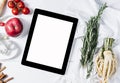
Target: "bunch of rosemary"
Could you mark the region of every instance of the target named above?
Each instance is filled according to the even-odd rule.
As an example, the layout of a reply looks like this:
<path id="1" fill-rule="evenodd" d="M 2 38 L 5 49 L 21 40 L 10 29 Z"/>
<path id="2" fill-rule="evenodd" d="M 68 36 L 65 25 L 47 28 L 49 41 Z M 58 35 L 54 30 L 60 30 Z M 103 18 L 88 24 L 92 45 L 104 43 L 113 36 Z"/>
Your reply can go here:
<path id="1" fill-rule="evenodd" d="M 99 21 L 100 19 L 104 9 L 107 7 L 106 4 L 106 2 L 99 10 L 97 16 L 91 17 L 89 21 L 87 23 L 87 30 L 84 37 L 83 42 L 83 46 L 81 50 L 81 60 L 80 60 L 83 67 L 85 67 L 86 65 L 87 69 L 87 79 L 89 77 L 92 70 L 93 64 L 93 58 L 95 51 L 98 41 L 98 34 L 99 24 L 100 26 Z"/>

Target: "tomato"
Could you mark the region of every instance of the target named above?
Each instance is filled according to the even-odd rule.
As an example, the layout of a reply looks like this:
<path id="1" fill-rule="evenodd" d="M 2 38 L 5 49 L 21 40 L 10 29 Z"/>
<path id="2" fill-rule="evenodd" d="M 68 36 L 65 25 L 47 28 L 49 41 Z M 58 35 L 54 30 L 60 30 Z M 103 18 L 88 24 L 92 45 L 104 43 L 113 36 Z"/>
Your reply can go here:
<path id="1" fill-rule="evenodd" d="M 24 8 L 25 6 L 23 2 L 21 1 L 17 3 L 17 7 L 20 8 Z"/>
<path id="2" fill-rule="evenodd" d="M 21 14 L 25 14 L 25 15 L 30 13 L 30 9 L 29 8 L 25 6 L 24 2 L 21 0 L 9 0 L 8 3 L 8 7 L 12 9 L 12 13 L 15 15 L 18 15 L 20 11 L 21 12 L 23 13 Z"/>
<path id="3" fill-rule="evenodd" d="M 12 13 L 15 15 L 18 15 L 19 12 L 18 7 L 17 9 L 16 7 L 12 9 Z"/>
<path id="4" fill-rule="evenodd" d="M 26 7 L 22 9 L 22 13 L 25 14 L 29 14 L 30 12 L 29 8 L 27 7 Z"/>
<path id="5" fill-rule="evenodd" d="M 13 0 L 17 3 L 21 1 L 22 0 Z"/>
<path id="6" fill-rule="evenodd" d="M 9 1 L 8 4 L 9 9 L 10 8 L 14 8 L 15 7 L 15 3 L 13 1 Z"/>
<path id="7" fill-rule="evenodd" d="M 4 26 L 6 24 L 4 22 L 0 22 L 0 26 Z"/>

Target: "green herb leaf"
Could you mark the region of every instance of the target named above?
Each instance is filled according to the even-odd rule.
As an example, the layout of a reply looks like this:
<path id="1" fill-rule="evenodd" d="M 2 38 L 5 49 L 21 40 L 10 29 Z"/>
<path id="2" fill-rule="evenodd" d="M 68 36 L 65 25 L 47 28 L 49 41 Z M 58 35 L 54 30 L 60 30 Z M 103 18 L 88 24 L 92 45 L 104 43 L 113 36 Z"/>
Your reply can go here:
<path id="1" fill-rule="evenodd" d="M 107 7 L 106 4 L 106 2 L 99 10 L 97 16 L 91 17 L 89 21 L 87 23 L 87 30 L 84 37 L 83 42 L 83 46 L 81 50 L 81 54 L 82 52 L 81 57 L 81 61 L 80 59 L 82 66 L 87 66 L 87 71 L 88 75 L 87 73 L 87 79 L 89 77 L 92 70 L 93 62 L 93 56 L 95 52 L 96 47 L 98 42 L 98 34 L 99 24 L 100 26 L 99 21 L 100 19 L 104 9 Z"/>

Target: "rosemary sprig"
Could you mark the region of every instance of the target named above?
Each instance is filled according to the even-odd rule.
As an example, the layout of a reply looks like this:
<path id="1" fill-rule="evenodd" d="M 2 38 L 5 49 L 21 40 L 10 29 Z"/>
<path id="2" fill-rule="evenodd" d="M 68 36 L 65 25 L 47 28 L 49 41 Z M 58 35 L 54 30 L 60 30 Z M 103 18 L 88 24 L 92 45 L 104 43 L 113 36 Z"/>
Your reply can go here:
<path id="1" fill-rule="evenodd" d="M 81 54 L 82 52 L 81 56 L 81 60 L 80 60 L 83 67 L 86 66 L 87 66 L 87 79 L 89 77 L 92 70 L 93 62 L 93 56 L 95 52 L 96 47 L 98 42 L 98 34 L 99 24 L 100 26 L 99 21 L 100 19 L 104 9 L 107 7 L 106 4 L 106 2 L 99 10 L 97 16 L 91 17 L 89 21 L 87 23 L 87 30 L 83 40 L 83 46 L 81 50 Z"/>

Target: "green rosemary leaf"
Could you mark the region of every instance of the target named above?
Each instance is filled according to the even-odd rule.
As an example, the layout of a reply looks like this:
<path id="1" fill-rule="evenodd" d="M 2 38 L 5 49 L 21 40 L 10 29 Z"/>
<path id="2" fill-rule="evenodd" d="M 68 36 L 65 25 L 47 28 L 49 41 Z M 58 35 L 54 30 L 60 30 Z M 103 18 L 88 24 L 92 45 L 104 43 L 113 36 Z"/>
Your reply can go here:
<path id="1" fill-rule="evenodd" d="M 100 26 L 99 21 L 100 19 L 104 9 L 107 7 L 106 4 L 106 2 L 99 10 L 97 16 L 91 17 L 89 21 L 86 23 L 87 27 L 87 28 L 83 41 L 83 46 L 81 50 L 81 61 L 80 59 L 82 66 L 87 66 L 87 79 L 89 77 L 92 70 L 93 62 L 93 56 L 95 52 L 96 47 L 98 42 L 98 34 L 99 24 Z"/>

